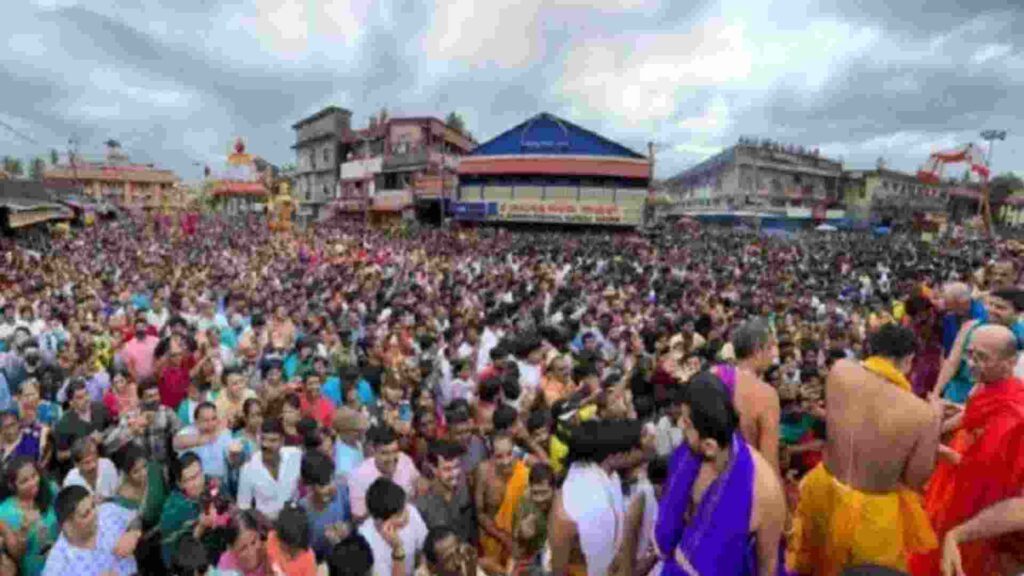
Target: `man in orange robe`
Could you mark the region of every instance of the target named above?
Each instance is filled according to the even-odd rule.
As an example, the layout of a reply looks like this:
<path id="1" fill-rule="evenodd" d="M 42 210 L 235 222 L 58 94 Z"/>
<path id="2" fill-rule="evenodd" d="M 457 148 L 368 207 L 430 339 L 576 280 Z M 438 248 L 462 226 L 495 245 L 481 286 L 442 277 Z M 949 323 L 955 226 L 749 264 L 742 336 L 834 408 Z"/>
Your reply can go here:
<path id="1" fill-rule="evenodd" d="M 950 570 L 958 562 L 967 576 L 988 576 L 992 574 L 1019 574 L 1024 558 L 1024 532 L 993 536 L 1004 531 L 975 526 L 975 516 L 985 521 L 984 511 L 1006 501 L 1019 498 L 1024 490 L 1024 381 L 1012 376 L 1018 353 L 1015 335 L 1003 326 L 985 326 L 977 330 L 967 350 L 969 366 L 977 381 L 976 389 L 968 400 L 961 425 L 951 446 L 962 458 L 958 464 L 943 462 L 936 469 L 926 491 L 926 510 L 943 545 L 942 550 L 916 556 L 909 567 L 915 576 L 940 575 L 940 560 L 946 565 L 942 570 Z"/>

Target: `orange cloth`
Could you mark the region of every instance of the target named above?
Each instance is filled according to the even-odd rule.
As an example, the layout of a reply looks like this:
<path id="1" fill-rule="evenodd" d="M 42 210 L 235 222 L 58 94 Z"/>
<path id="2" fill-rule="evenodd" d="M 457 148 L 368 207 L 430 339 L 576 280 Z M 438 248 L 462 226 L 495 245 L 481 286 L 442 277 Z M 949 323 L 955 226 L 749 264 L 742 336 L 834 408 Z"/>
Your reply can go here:
<path id="1" fill-rule="evenodd" d="M 294 558 L 289 558 L 285 554 L 275 531 L 270 531 L 267 543 L 267 554 L 269 563 L 275 574 L 290 576 L 317 576 L 317 569 L 315 556 L 311 549 L 307 549 Z"/>
<path id="2" fill-rule="evenodd" d="M 935 549 L 938 543 L 918 494 L 905 488 L 886 493 L 875 494 L 858 491 L 834 478 L 823 463 L 813 469 L 800 484 L 799 500 L 793 526 L 794 535 L 789 552 L 788 564 L 797 573 L 819 576 L 837 576 L 845 567 L 866 564 L 905 570 L 910 555 Z M 905 391 L 911 392 L 911 384 L 895 365 L 882 357 L 871 356 L 861 364 L 865 369 L 887 380 Z"/>
<path id="3" fill-rule="evenodd" d="M 528 485 L 529 469 L 522 461 L 517 461 L 515 465 L 511 476 L 506 485 L 504 497 L 496 515 L 494 521 L 498 529 L 511 534 L 513 526 L 513 516 Z M 505 549 L 501 542 L 484 531 L 481 526 L 480 533 L 480 540 L 481 550 L 484 556 L 504 566 L 511 560 L 511 551 Z"/>
<path id="4" fill-rule="evenodd" d="M 567 396 L 571 390 L 570 385 L 562 382 L 550 376 L 544 376 L 541 381 L 541 387 L 544 398 L 548 406 L 552 406 L 557 401 Z"/>
<path id="5" fill-rule="evenodd" d="M 1013 377 L 1003 381 L 979 386 L 967 401 L 962 426 L 949 446 L 963 456 L 957 466 L 943 461 L 938 464 L 927 487 L 925 499 L 927 513 L 940 538 L 953 528 L 965 522 L 983 510 L 1001 501 L 1019 496 L 1024 486 L 1024 458 L 1016 457 L 1024 451 L 1024 382 Z M 976 541 L 960 546 L 963 567 L 967 576 L 985 576 L 998 573 L 1001 554 L 1020 560 L 1024 535 L 1014 534 L 999 538 Z M 911 573 L 917 576 L 928 576 L 938 573 L 939 552 L 915 556 L 910 563 Z"/>
<path id="6" fill-rule="evenodd" d="M 918 494 L 906 488 L 889 493 L 873 494 L 857 491 L 835 479 L 822 464 L 818 464 L 801 482 L 799 502 L 796 514 L 788 564 L 796 573 L 820 576 L 837 576 L 845 567 L 868 564 L 905 571 L 909 554 L 935 549 L 937 542 Z"/>

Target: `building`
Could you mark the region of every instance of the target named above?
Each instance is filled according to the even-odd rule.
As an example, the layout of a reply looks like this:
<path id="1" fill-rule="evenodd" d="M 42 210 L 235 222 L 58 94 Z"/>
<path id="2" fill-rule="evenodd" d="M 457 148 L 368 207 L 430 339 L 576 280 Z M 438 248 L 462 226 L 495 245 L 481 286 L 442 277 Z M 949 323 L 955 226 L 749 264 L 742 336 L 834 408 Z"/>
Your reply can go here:
<path id="1" fill-rule="evenodd" d="M 798 225 L 819 220 L 843 218 L 841 180 L 843 175 L 842 162 L 822 157 L 818 150 L 763 140 L 741 138 L 737 144 L 667 180 L 665 189 L 675 205 L 667 212 L 674 216 L 684 215 L 714 217 L 747 214 L 770 219 L 777 219 Z"/>
<path id="2" fill-rule="evenodd" d="M 40 180 L 29 180 L 0 179 L 0 230 L 7 233 L 30 228 L 36 225 L 54 222 L 71 221 L 75 216 L 71 208 L 59 202 Z"/>
<path id="3" fill-rule="evenodd" d="M 161 205 L 164 196 L 172 193 L 180 179 L 174 172 L 156 167 L 152 164 L 139 164 L 130 162 L 128 156 L 122 152 L 119 144 L 112 140 L 107 142 L 108 151 L 102 162 L 92 162 L 73 156 L 69 163 L 49 167 L 44 170 L 44 182 L 56 188 L 61 188 L 69 185 L 80 186 L 86 196 L 98 202 L 105 202 L 123 209 L 144 210 Z"/>
<path id="4" fill-rule="evenodd" d="M 296 133 L 296 143 L 292 146 L 296 154 L 296 169 L 294 175 L 295 196 L 300 204 L 298 212 L 301 217 L 317 217 L 324 204 L 337 197 L 340 191 L 339 182 L 340 167 L 348 152 L 346 139 L 351 132 L 351 111 L 335 106 L 329 106 L 310 116 L 295 123 L 292 127 Z"/>
<path id="5" fill-rule="evenodd" d="M 519 222 L 635 226 L 642 224 L 652 171 L 650 159 L 622 145 L 551 114 L 540 113 L 477 147 L 471 154 L 462 158 L 458 168 L 459 182 L 457 197 L 450 210 L 454 219 L 465 222 Z"/>
<path id="6" fill-rule="evenodd" d="M 368 127 L 350 133 L 344 140 L 348 155 L 340 170 L 341 193 L 334 205 L 336 214 L 369 218 L 373 223 L 398 218 L 413 218 L 440 223 L 445 202 L 455 191 L 457 184 L 457 169 L 460 158 L 471 151 L 476 144 L 472 138 L 435 117 L 407 117 L 389 118 L 383 115 L 371 117 Z"/>
<path id="7" fill-rule="evenodd" d="M 264 211 L 269 194 L 270 168 L 260 172 L 256 157 L 247 153 L 244 141 L 239 137 L 234 144 L 233 150 L 227 157 L 225 166 L 215 174 L 210 173 L 205 184 L 209 193 L 227 212 L 235 214 Z"/>
<path id="8" fill-rule="evenodd" d="M 945 213 L 949 198 L 946 186 L 933 186 L 922 183 L 915 175 L 888 169 L 881 162 L 872 170 L 851 170 L 844 173 L 842 185 L 844 203 L 846 207 L 848 218 L 856 222 L 876 221 L 892 225 L 907 225 L 926 214 L 934 214 Z"/>

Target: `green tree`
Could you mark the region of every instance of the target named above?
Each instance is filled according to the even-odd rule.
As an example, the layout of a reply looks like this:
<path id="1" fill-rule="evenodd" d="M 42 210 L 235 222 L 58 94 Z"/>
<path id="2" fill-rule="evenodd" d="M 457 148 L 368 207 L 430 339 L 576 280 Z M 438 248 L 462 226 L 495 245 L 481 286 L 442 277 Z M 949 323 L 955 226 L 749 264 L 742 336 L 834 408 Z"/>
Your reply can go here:
<path id="1" fill-rule="evenodd" d="M 23 167 L 22 162 L 20 159 L 9 156 L 5 156 L 3 159 L 3 170 L 12 176 L 21 176 L 23 173 Z"/>
<path id="2" fill-rule="evenodd" d="M 34 180 L 42 180 L 45 172 L 45 160 L 41 157 L 34 157 L 30 163 L 30 177 Z"/>
<path id="3" fill-rule="evenodd" d="M 990 181 L 989 186 L 990 204 L 994 207 L 1002 205 L 1009 196 L 1015 192 L 1024 192 L 1024 180 L 1020 177 L 1013 173 L 1004 173 L 995 177 Z"/>
<path id="4" fill-rule="evenodd" d="M 51 149 L 49 153 L 50 157 L 50 161 L 51 165 L 56 166 L 59 162 L 59 152 L 55 149 Z"/>
<path id="5" fill-rule="evenodd" d="M 446 124 L 453 129 L 461 133 L 466 133 L 466 129 L 464 120 L 458 113 L 453 111 L 447 116 L 446 120 Z"/>

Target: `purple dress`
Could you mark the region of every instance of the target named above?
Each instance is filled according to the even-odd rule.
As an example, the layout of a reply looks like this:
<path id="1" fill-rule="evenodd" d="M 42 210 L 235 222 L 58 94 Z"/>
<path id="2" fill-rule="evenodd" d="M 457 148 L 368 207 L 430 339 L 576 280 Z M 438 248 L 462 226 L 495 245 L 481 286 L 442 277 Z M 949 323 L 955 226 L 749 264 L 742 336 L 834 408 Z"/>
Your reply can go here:
<path id="1" fill-rule="evenodd" d="M 692 489 L 703 461 L 686 446 L 680 446 L 671 458 L 668 483 L 659 507 L 658 520 L 655 529 L 655 538 L 658 548 L 665 559 L 662 576 L 694 576 L 676 562 L 676 550 L 681 550 L 692 567 L 701 576 L 755 576 L 758 572 L 756 540 L 749 528 L 753 502 L 754 478 L 754 464 L 750 448 L 737 432 L 731 446 L 732 458 L 728 467 L 707 489 L 691 521 L 687 522 L 685 516 L 690 503 Z M 785 574 L 783 550 L 780 543 L 777 574 Z"/>

